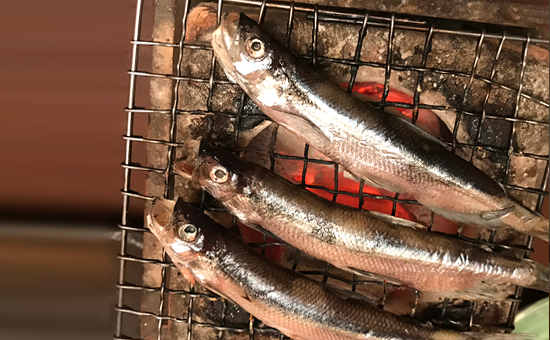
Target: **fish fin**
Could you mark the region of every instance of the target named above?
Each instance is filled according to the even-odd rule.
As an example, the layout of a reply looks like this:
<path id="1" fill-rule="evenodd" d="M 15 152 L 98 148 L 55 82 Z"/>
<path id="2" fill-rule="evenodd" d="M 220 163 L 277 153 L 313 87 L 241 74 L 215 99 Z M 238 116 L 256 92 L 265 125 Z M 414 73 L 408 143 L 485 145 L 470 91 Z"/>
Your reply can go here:
<path id="1" fill-rule="evenodd" d="M 415 229 L 419 229 L 422 230 L 426 229 L 426 227 L 419 223 L 401 218 L 386 214 L 375 211 L 369 211 L 369 215 L 370 214 L 377 218 L 377 219 L 385 221 L 391 224 L 394 224 Z"/>
<path id="2" fill-rule="evenodd" d="M 271 118 L 287 129 L 297 135 L 304 140 L 309 141 L 309 144 L 322 145 L 326 145 L 331 141 L 320 128 L 310 121 L 291 112 L 269 108 L 267 111 L 269 112 L 268 116 L 275 116 L 278 118 Z M 301 132 L 308 131 L 308 138 Z"/>
<path id="3" fill-rule="evenodd" d="M 374 179 L 365 177 L 361 177 L 352 173 L 352 172 L 346 169 L 344 169 L 344 177 L 351 179 L 355 181 L 359 182 L 363 180 L 365 185 L 377 188 L 382 188 L 386 190 L 397 192 L 399 191 L 399 188 L 395 187 L 390 183 L 378 181 Z"/>
<path id="4" fill-rule="evenodd" d="M 388 119 L 395 119 L 407 125 L 413 130 L 415 130 L 415 132 L 419 134 L 426 139 L 438 144 L 439 145 L 445 147 L 443 148 L 447 148 L 447 144 L 441 140 L 435 137 L 418 126 L 411 123 L 401 116 L 395 115 L 391 114 L 393 115 L 387 115 L 390 117 L 393 117 Z"/>
<path id="5" fill-rule="evenodd" d="M 361 177 L 359 176 L 346 169 L 344 169 L 344 177 L 351 179 L 357 182 L 359 182 L 363 179 L 365 185 L 377 188 L 383 188 L 387 190 L 397 192 L 399 189 L 395 187 L 390 183 L 382 182 L 372 179 L 373 178 Z"/>
<path id="6" fill-rule="evenodd" d="M 274 122 L 271 121 L 266 119 L 252 128 L 247 130 L 240 128 L 239 127 L 239 132 L 238 143 L 240 148 L 246 148 L 255 137 L 263 131 Z"/>
<path id="7" fill-rule="evenodd" d="M 484 250 L 488 252 L 493 252 L 493 249 L 487 245 L 485 244 L 479 244 L 479 247 Z"/>
<path id="8" fill-rule="evenodd" d="M 486 221 L 488 221 L 501 218 L 514 211 L 515 207 L 513 206 L 508 206 L 504 208 L 499 210 L 488 212 L 483 213 L 481 214 L 481 218 Z"/>
<path id="9" fill-rule="evenodd" d="M 252 301 L 250 297 L 247 293 L 243 291 L 241 295 L 241 298 L 245 299 L 246 301 L 250 302 Z"/>
<path id="10" fill-rule="evenodd" d="M 359 182 L 361 181 L 361 178 L 358 176 L 352 173 L 348 170 L 344 168 L 343 171 L 343 176 L 346 178 Z"/>
<path id="11" fill-rule="evenodd" d="M 511 293 L 510 289 L 513 285 L 509 283 L 500 283 L 498 284 L 486 282 L 479 282 L 473 286 L 464 290 L 431 292 L 419 292 L 424 300 L 435 300 L 439 298 L 460 299 L 474 301 L 486 300 L 489 301 L 501 301 L 509 297 Z"/>
<path id="12" fill-rule="evenodd" d="M 244 221 L 239 219 L 240 222 L 246 226 L 252 229 L 265 235 L 266 236 L 274 239 L 279 240 L 279 238 L 266 229 L 261 226 L 257 224 Z M 285 242 L 281 241 L 281 243 L 287 244 Z"/>
<path id="13" fill-rule="evenodd" d="M 390 183 L 378 181 L 372 178 L 362 177 L 357 176 L 357 178 L 361 179 L 363 180 L 365 185 L 372 186 L 370 187 L 381 188 L 390 191 L 399 192 L 400 190 L 392 184 Z"/>
<path id="14" fill-rule="evenodd" d="M 549 241 L 549 221 L 541 214 L 531 210 L 512 200 L 510 200 L 505 208 L 492 212 L 479 213 L 471 214 L 454 212 L 446 209 L 442 209 L 432 205 L 421 202 L 425 207 L 431 210 L 435 213 L 444 217 L 452 221 L 491 228 L 511 228 L 523 233 L 531 235 L 541 239 L 545 241 Z"/>
<path id="15" fill-rule="evenodd" d="M 513 198 L 507 197 L 507 208 L 502 209 L 501 216 L 497 216 L 495 220 L 483 220 L 492 223 L 497 220 L 501 225 L 499 226 L 512 228 L 520 232 L 534 236 L 548 242 L 549 238 L 549 221 L 542 214 L 524 206 Z"/>
<path id="16" fill-rule="evenodd" d="M 213 288 L 213 287 L 208 286 L 207 288 L 212 292 L 226 300 L 238 305 L 238 303 L 234 301 L 235 300 L 229 298 L 224 294 L 218 290 Z M 251 300 L 251 299 L 246 292 L 242 291 L 240 295 L 241 295 L 242 298 L 250 302 Z"/>
<path id="17" fill-rule="evenodd" d="M 182 274 L 189 282 L 191 286 L 194 286 L 195 284 L 195 279 L 191 272 L 184 266 L 182 265 L 183 266 L 178 266 L 178 268 Z"/>
<path id="18" fill-rule="evenodd" d="M 349 267 L 342 267 L 341 269 L 348 271 L 359 276 L 361 276 L 374 281 L 383 282 L 385 281 L 390 284 L 398 286 L 406 286 L 404 283 L 394 278 L 389 277 L 382 275 L 372 273 L 358 269 Z"/>
<path id="19" fill-rule="evenodd" d="M 527 265 L 531 266 L 534 272 L 535 280 L 534 282 L 525 287 L 545 292 L 547 293 L 550 292 L 550 268 L 529 259 L 526 259 L 521 262 L 525 262 Z"/>
<path id="20" fill-rule="evenodd" d="M 164 249 L 169 256 L 176 267 L 187 281 L 189 282 L 191 286 L 194 286 L 196 281 L 190 270 L 187 268 L 184 262 L 180 260 L 176 253 L 170 248 L 169 247 L 165 247 Z"/>

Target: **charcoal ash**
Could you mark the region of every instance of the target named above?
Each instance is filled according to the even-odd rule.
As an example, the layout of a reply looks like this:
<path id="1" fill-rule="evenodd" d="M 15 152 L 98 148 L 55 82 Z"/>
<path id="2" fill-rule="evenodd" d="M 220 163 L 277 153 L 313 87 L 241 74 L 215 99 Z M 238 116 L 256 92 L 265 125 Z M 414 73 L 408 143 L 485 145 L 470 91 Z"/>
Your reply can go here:
<path id="1" fill-rule="evenodd" d="M 472 84 L 463 98 L 475 57 L 477 38 L 465 38 L 440 33 L 434 34 L 431 50 L 426 61 L 427 71 L 391 69 L 390 92 L 399 91 L 411 97 L 420 90 L 420 103 L 440 108 L 429 110 L 450 132 L 454 131 L 457 112 L 461 111 L 457 137 L 457 142 L 476 146 L 456 149 L 460 155 L 497 180 L 522 187 L 539 188 L 542 182 L 547 161 L 522 155 L 527 154 L 548 155 L 548 125 L 518 122 L 502 119 L 516 117 L 536 122 L 548 122 L 548 106 L 539 102 L 548 103 L 548 77 L 540 77 L 548 72 L 548 51 L 533 44 L 528 50 L 522 91 L 536 100 L 521 96 L 516 112 L 517 93 L 482 80 L 490 78 L 499 40 L 490 39 L 484 41 Z M 272 135 L 277 128 L 242 91 L 236 84 L 230 84 L 217 63 L 214 72 L 214 87 L 210 89 L 209 82 L 181 80 L 178 91 L 176 142 L 186 145 L 176 149 L 176 157 L 183 157 L 196 151 L 199 139 L 207 138 L 216 144 L 234 151 L 245 149 L 244 157 L 267 167 L 272 166 L 269 151 Z M 354 58 L 360 25 L 319 22 L 317 50 L 312 45 L 313 22 L 305 14 L 296 12 L 290 42 L 291 51 L 307 58 L 320 57 L 316 65 L 322 73 L 343 84 L 348 83 L 353 69 L 350 65 L 328 62 L 322 57 L 350 60 Z M 361 50 L 360 61 L 374 65 L 358 67 L 356 83 L 384 84 L 387 75 L 384 66 L 388 51 L 389 28 L 369 26 Z M 232 303 L 198 298 L 194 300 L 193 321 L 227 325 L 239 328 L 248 328 L 248 314 Z M 392 41 L 391 60 L 394 65 L 420 68 L 427 33 L 396 28 Z M 202 4 L 191 12 L 188 19 L 186 43 L 209 46 L 212 32 L 216 25 L 216 4 Z M 442 300 L 436 298 L 418 303 L 416 317 L 437 320 L 443 324 L 452 320 L 447 326 L 454 329 L 468 322 L 470 313 L 468 301 L 452 301 L 445 318 L 440 318 Z M 523 44 L 506 41 L 497 64 L 494 82 L 518 90 Z M 212 50 L 183 49 L 182 76 L 204 79 L 210 79 Z M 164 1 L 158 1 L 154 40 L 173 42 L 176 35 L 175 18 Z M 172 110 L 174 80 L 154 77 L 151 82 L 151 104 L 153 109 Z M 483 304 L 485 309 L 475 308 L 475 323 L 488 326 L 505 322 L 509 306 L 509 302 Z M 268 9 L 264 24 L 280 42 L 286 40 L 287 11 Z M 153 73 L 172 74 L 177 57 L 171 48 L 154 48 Z M 152 114 L 149 121 L 149 138 L 169 140 L 170 114 Z M 188 295 L 168 293 L 169 299 L 164 313 L 187 319 Z M 279 126 L 277 145 L 301 157 L 304 144 Z M 167 146 L 149 144 L 147 165 L 156 168 L 167 168 Z M 176 176 L 175 193 L 188 201 L 200 202 L 201 192 L 185 179 Z M 186 322 L 169 321 L 163 328 L 163 337 L 175 339 L 187 335 Z M 414 305 L 414 301 L 387 298 L 385 308 L 400 314 L 409 314 Z M 383 285 L 364 284 L 356 286 L 358 292 L 380 303 L 384 290 Z M 158 266 L 146 266 L 143 277 L 144 284 L 150 287 L 160 287 L 162 277 Z M 161 259 L 162 250 L 152 235 L 144 236 L 144 257 Z M 165 178 L 152 173 L 147 180 L 147 195 L 163 195 Z M 170 270 L 166 283 L 179 292 L 192 289 L 186 279 Z M 537 195 L 522 190 L 510 190 L 510 194 L 533 209 L 537 202 Z M 526 241 L 513 232 L 500 231 L 492 237 L 498 242 L 519 244 Z M 324 271 L 326 264 L 303 255 L 298 269 Z M 218 339 L 218 332 L 211 328 L 193 325 L 192 332 L 203 339 Z M 145 337 L 156 337 L 157 323 L 144 318 L 142 333 Z M 144 297 L 142 310 L 158 311 L 160 299 Z M 421 206 L 414 206 L 418 211 L 414 215 L 427 226 L 431 219 L 431 213 Z M 212 217 L 226 225 L 233 220 L 228 213 L 214 213 Z M 289 246 L 282 264 L 291 267 L 295 250 Z M 224 340 L 248 337 L 247 333 L 222 332 Z M 353 275 L 331 267 L 330 274 L 352 280 Z M 351 285 L 331 278 L 329 284 L 349 290 Z M 474 229 L 479 238 L 489 240 L 491 231 Z M 275 172 L 290 171 L 286 163 L 276 162 Z M 253 18 L 258 17 L 258 8 L 248 7 L 245 13 Z M 506 156 L 511 147 L 514 152 L 508 169 L 506 169 Z M 487 95 L 486 118 L 481 124 L 484 100 Z M 206 294 L 212 294 L 196 284 L 194 290 Z M 224 5 L 224 10 L 243 10 L 231 5 Z M 326 158 L 310 149 L 310 157 Z M 225 319 L 222 315 L 223 303 L 227 303 Z M 442 133 L 439 137 L 447 141 L 452 141 Z M 206 206 L 213 206 L 214 202 L 206 200 Z M 419 77 L 423 78 L 418 87 Z"/>

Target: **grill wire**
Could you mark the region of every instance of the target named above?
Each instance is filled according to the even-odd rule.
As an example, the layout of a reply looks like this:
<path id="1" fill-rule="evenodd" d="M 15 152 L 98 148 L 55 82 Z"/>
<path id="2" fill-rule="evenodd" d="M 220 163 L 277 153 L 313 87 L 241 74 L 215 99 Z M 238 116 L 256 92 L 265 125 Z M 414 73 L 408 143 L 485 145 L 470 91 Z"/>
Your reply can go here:
<path id="1" fill-rule="evenodd" d="M 243 0 L 219 0 L 217 18 L 219 23 L 224 4 L 240 5 L 259 9 L 260 22 L 265 17 L 267 9 L 275 8 L 289 11 L 286 42 L 289 47 L 293 24 L 293 17 L 296 12 L 305 12 L 313 22 L 311 63 L 315 65 L 320 61 L 338 63 L 351 66 L 351 78 L 347 90 L 351 92 L 360 66 L 383 68 L 385 72 L 385 83 L 380 106 L 413 109 L 413 124 L 418 119 L 418 109 L 449 109 L 439 106 L 420 104 L 420 93 L 416 85 L 412 104 L 387 101 L 391 71 L 418 71 L 417 85 L 421 85 L 425 72 L 449 74 L 468 79 L 462 95 L 463 105 L 474 80 L 479 80 L 489 85 L 485 98 L 477 134 L 472 145 L 459 143 L 456 137 L 461 117 L 480 115 L 462 110 L 462 106 L 458 107 L 451 146 L 453 150 L 458 147 L 474 150 L 480 146 L 481 127 L 486 119 L 499 119 L 511 122 L 513 127 L 508 150 L 482 145 L 487 150 L 506 155 L 505 180 L 509 178 L 510 160 L 514 154 L 547 162 L 540 189 L 527 188 L 504 182 L 506 188 L 538 194 L 536 210 L 540 211 L 547 192 L 548 172 L 548 157 L 514 151 L 512 141 L 515 131 L 515 121 L 548 127 L 548 122 L 541 122 L 517 117 L 521 99 L 531 100 L 548 109 L 549 104 L 522 92 L 524 71 L 529 47 L 534 43 L 549 45 L 548 41 L 525 36 L 479 32 L 443 29 L 432 24 L 399 18 L 394 14 L 371 14 L 363 10 L 337 9 L 305 4 Z M 130 86 L 128 106 L 126 110 L 128 117 L 126 134 L 124 138 L 126 145 L 125 159 L 122 165 L 124 170 L 123 209 L 120 227 L 122 231 L 121 249 L 119 254 L 120 272 L 117 285 L 118 293 L 115 339 L 135 339 L 122 334 L 126 314 L 156 319 L 158 323 L 158 339 L 163 338 L 161 328 L 165 320 L 187 323 L 187 338 L 192 340 L 194 327 L 207 327 L 218 331 L 221 340 L 223 331 L 248 334 L 250 339 L 258 338 L 258 334 L 270 334 L 281 338 L 286 338 L 272 328 L 261 326 L 251 317 L 248 327 L 236 327 L 224 325 L 228 302 L 213 294 L 175 290 L 166 287 L 166 270 L 174 265 L 164 253 L 161 261 L 131 255 L 128 250 L 128 238 L 130 233 L 140 233 L 149 232 L 146 228 L 130 223 L 128 217 L 131 200 L 145 201 L 152 198 L 131 188 L 130 178 L 133 171 L 163 174 L 164 178 L 164 196 L 172 199 L 174 195 L 174 176 L 169 165 L 174 161 L 176 149 L 183 145 L 176 141 L 177 115 L 207 115 L 228 114 L 212 111 L 213 84 L 233 84 L 228 81 L 215 79 L 216 60 L 213 51 L 209 78 L 183 77 L 181 69 L 185 49 L 198 49 L 212 51 L 211 46 L 197 45 L 184 43 L 186 33 L 185 29 L 189 12 L 191 8 L 190 0 L 184 1 L 183 30 L 178 43 L 169 43 L 141 40 L 144 0 L 137 0 L 134 36 L 132 42 L 132 56 L 130 73 Z M 333 195 L 334 202 L 340 194 L 359 198 L 359 208 L 363 207 L 364 197 L 392 201 L 392 216 L 396 213 L 397 203 L 418 204 L 414 201 L 400 199 L 398 194 L 392 197 L 363 193 L 364 184 L 361 180 L 359 194 L 338 190 L 338 165 L 332 162 L 308 158 L 310 147 L 306 144 L 303 158 L 275 153 L 277 133 L 275 128 L 269 152 L 272 171 L 277 159 L 304 161 L 301 186 L 324 190 Z M 434 32 L 467 37 L 476 37 L 478 41 L 470 73 L 458 72 L 426 67 Z M 355 55 L 351 60 L 322 57 L 317 55 L 317 34 L 320 21 L 350 23 L 360 26 Z M 136 106 L 136 85 L 138 77 L 147 78 L 159 77 L 173 80 L 174 85 L 171 110 L 148 109 Z M 395 28 L 427 32 L 420 66 L 401 66 L 392 64 L 393 33 Z M 504 41 L 519 41 L 523 43 L 520 77 L 516 88 L 495 82 L 493 78 Z M 160 46 L 176 49 L 177 61 L 174 74 L 158 74 L 138 70 L 138 60 L 141 46 Z M 371 26 L 389 28 L 386 63 L 366 62 L 359 60 L 363 40 Z M 207 83 L 209 87 L 207 111 L 183 111 L 178 109 L 179 84 L 188 81 Z M 134 119 L 137 114 L 144 115 L 161 114 L 170 115 L 169 140 L 156 140 L 134 135 Z M 151 143 L 163 145 L 167 148 L 167 168 L 154 168 L 142 166 L 132 160 L 133 143 Z M 161 287 L 148 287 L 127 281 L 126 265 L 131 262 L 136 264 L 160 266 L 162 278 Z M 491 88 L 500 88 L 516 94 L 513 117 L 493 116 L 485 112 Z M 193 299 L 223 300 L 222 321 L 218 324 L 199 322 L 193 319 Z M 127 291 L 158 292 L 161 298 L 157 314 L 126 306 L 124 296 Z M 305 184 L 308 163 L 316 163 L 334 167 L 334 189 Z M 500 43 L 492 67 L 490 77 L 485 78 L 475 74 L 483 44 L 488 39 L 498 39 Z M 164 310 L 165 294 L 179 294 L 189 297 L 187 318 L 180 318 L 168 315 Z M 337 279 L 350 285 L 353 291 L 360 284 L 385 284 L 377 282 L 358 280 L 354 274 L 352 281 L 330 274 L 328 263 L 325 270 L 302 272 L 307 275 L 321 275 L 324 283 L 328 278 Z M 522 287 L 516 287 L 514 295 L 509 298 L 511 305 L 506 324 L 494 326 L 502 330 L 511 331 L 522 293 Z M 534 240 L 530 236 L 524 246 L 502 246 L 520 251 L 528 258 Z M 247 118 L 241 116 L 245 97 L 243 93 L 235 122 L 235 143 L 239 135 L 238 121 Z M 471 311 L 467 329 L 474 327 L 475 302 L 468 307 Z M 284 244 L 279 242 L 266 243 L 264 234 L 264 243 L 252 245 L 261 247 L 263 253 L 268 246 Z M 206 195 L 203 191 L 200 208 L 215 211 L 205 201 Z M 297 268 L 299 257 L 298 251 L 292 268 Z M 415 305 L 412 310 L 413 317 L 418 299 L 417 291 Z M 480 240 L 471 241 L 494 245 Z M 461 237 L 460 228 L 457 237 Z"/>

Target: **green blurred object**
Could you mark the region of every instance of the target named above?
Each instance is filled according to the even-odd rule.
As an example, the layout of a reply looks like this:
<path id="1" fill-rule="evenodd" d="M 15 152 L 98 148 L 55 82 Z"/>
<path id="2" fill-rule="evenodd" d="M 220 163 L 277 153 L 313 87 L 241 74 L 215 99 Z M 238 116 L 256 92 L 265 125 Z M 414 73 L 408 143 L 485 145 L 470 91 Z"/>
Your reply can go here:
<path id="1" fill-rule="evenodd" d="M 549 340 L 549 298 L 545 298 L 532 304 L 518 313 L 515 320 L 515 329 L 513 333 L 529 333 L 538 335 L 537 340 Z"/>

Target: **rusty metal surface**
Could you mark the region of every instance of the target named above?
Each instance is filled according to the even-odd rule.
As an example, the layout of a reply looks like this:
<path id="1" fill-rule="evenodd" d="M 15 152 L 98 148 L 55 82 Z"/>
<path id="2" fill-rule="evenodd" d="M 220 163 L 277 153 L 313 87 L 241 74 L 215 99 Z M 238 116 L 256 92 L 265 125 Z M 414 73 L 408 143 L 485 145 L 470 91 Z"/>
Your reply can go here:
<path id="1" fill-rule="evenodd" d="M 439 219 L 401 194 L 372 192 L 343 188 L 341 183 L 317 183 L 306 176 L 314 172 L 342 173 L 342 169 L 271 123 L 244 94 L 239 86 L 228 81 L 219 69 L 210 46 L 210 35 L 222 11 L 240 10 L 262 21 L 274 35 L 303 57 L 315 61 L 321 71 L 344 85 L 372 82 L 383 86 L 382 98 L 373 102 L 383 108 L 408 110 L 415 121 L 427 109 L 441 119 L 445 132 L 440 137 L 464 157 L 507 187 L 510 193 L 529 207 L 540 210 L 548 182 L 548 42 L 543 39 L 492 31 L 462 31 L 420 18 L 416 20 L 389 13 L 371 13 L 361 9 L 327 8 L 307 4 L 234 0 L 211 4 L 195 7 L 190 1 L 158 0 L 154 2 L 154 29 L 150 37 L 142 33 L 140 25 L 144 2 L 139 0 L 137 11 L 128 113 L 127 150 L 125 162 L 124 208 L 122 221 L 121 268 L 118 285 L 119 293 L 116 339 L 190 339 L 283 338 L 276 331 L 265 327 L 236 306 L 197 286 L 191 287 L 173 266 L 152 235 L 140 225 L 127 221 L 126 214 L 131 204 L 140 204 L 153 196 L 181 196 L 198 204 L 224 225 L 235 228 L 235 220 L 221 209 L 212 198 L 172 173 L 169 164 L 176 158 L 193 152 L 197 139 L 206 138 L 271 169 L 283 176 L 298 175 L 294 180 L 304 187 L 320 190 L 335 200 L 355 200 L 360 208 L 379 202 L 387 202 L 390 214 L 405 209 L 429 229 L 437 228 Z M 283 251 L 282 264 L 331 284 L 380 298 L 382 308 L 463 330 L 506 331 L 511 329 L 521 293 L 521 288 L 509 287 L 511 298 L 498 302 L 482 302 L 426 300 L 390 294 L 383 282 L 373 282 L 351 275 L 308 257 L 289 247 Z M 457 230 L 457 237 L 468 238 L 494 246 L 498 243 L 506 244 L 503 250 L 519 256 L 529 256 L 532 239 L 520 235 L 464 227 Z M 133 92 L 140 80 L 151 87 L 148 107 L 137 107 Z M 144 246 L 142 255 L 128 252 L 126 242 L 129 233 L 143 233 Z M 148 136 L 133 135 L 133 121 L 144 116 L 149 120 Z M 127 334 L 123 326 L 128 318 L 140 318 L 141 334 Z M 139 145 L 147 148 L 147 164 L 133 162 L 131 150 Z M 136 192 L 132 173 L 147 173 L 146 192 Z M 125 275 L 127 266 L 138 266 L 144 271 L 141 280 L 129 281 Z M 125 305 L 125 297 L 141 293 L 141 306 Z M 152 65 L 139 65 L 137 58 L 144 53 L 152 53 Z M 280 244 L 264 242 L 254 244 L 267 253 Z M 393 100 L 392 92 L 404 94 L 401 100 Z"/>

